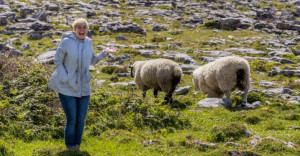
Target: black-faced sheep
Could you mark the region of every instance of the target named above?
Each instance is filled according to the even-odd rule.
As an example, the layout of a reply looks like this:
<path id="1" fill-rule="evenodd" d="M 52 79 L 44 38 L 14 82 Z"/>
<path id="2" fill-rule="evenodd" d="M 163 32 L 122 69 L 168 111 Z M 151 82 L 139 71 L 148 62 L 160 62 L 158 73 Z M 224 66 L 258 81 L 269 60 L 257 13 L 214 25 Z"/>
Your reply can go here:
<path id="1" fill-rule="evenodd" d="M 193 73 L 193 82 L 196 91 L 200 90 L 204 94 L 208 94 L 208 97 L 217 97 L 222 98 L 225 93 L 228 100 L 229 100 L 231 92 L 237 88 L 244 92 L 243 99 L 244 103 L 247 103 L 247 97 L 248 91 L 250 87 L 250 67 L 248 61 L 242 58 L 235 56 L 228 56 L 230 57 L 225 57 L 218 59 L 203 66 L 197 69 Z"/>
<path id="2" fill-rule="evenodd" d="M 168 103 L 172 103 L 172 94 L 174 91 L 177 85 L 180 81 L 181 80 L 182 70 L 179 65 L 175 62 L 171 60 L 165 59 L 154 59 L 156 60 L 141 61 L 137 61 L 132 65 L 131 66 L 131 76 L 134 77 L 137 86 L 143 93 L 143 97 L 144 99 L 146 95 L 146 91 L 151 88 L 155 89 L 154 90 L 154 97 L 157 98 L 158 91 L 162 91 L 166 92 L 165 99 Z"/>

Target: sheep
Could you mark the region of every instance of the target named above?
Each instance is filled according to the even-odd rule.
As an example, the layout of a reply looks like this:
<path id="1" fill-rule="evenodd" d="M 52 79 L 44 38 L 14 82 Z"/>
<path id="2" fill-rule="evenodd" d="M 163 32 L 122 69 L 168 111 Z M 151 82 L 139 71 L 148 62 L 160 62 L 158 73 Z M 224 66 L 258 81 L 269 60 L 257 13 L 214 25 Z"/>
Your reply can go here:
<path id="1" fill-rule="evenodd" d="M 200 91 L 204 94 L 208 94 L 208 97 L 215 97 L 222 98 L 225 93 L 227 100 L 229 100 L 231 92 L 237 88 L 243 92 L 243 104 L 247 104 L 247 96 L 250 85 L 249 78 L 250 80 L 250 67 L 248 61 L 244 59 L 237 56 L 228 56 L 230 57 L 225 57 L 218 59 L 203 66 L 197 69 L 193 73 L 193 82 L 196 91 Z"/>
<path id="2" fill-rule="evenodd" d="M 157 98 L 158 91 L 161 91 L 166 92 L 165 98 L 164 98 L 167 102 L 168 103 L 172 103 L 172 94 L 174 91 L 177 85 L 180 81 L 181 80 L 182 70 L 180 66 L 175 62 L 171 60 L 165 59 L 154 59 L 156 60 L 138 61 L 135 62 L 130 66 L 131 70 L 131 76 L 134 77 L 137 87 L 143 92 L 142 95 L 144 99 L 146 96 L 146 91 L 151 88 L 155 89 L 154 90 L 154 97 Z"/>

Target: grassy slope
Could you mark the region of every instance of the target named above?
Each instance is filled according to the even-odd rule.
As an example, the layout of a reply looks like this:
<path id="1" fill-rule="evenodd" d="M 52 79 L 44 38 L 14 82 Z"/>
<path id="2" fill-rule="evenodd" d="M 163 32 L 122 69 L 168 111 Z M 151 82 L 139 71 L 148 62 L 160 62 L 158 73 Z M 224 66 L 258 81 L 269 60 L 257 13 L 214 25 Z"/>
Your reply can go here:
<path id="1" fill-rule="evenodd" d="M 99 136 L 92 136 L 85 134 L 82 145 L 82 153 L 79 155 L 103 155 L 107 154 L 116 155 L 122 154 L 127 155 L 200 155 L 223 155 L 226 151 L 231 150 L 253 151 L 265 155 L 297 155 L 300 151 L 280 151 L 280 147 L 265 149 L 252 149 L 248 142 L 248 138 L 243 138 L 235 142 L 245 145 L 241 147 L 226 147 L 224 142 L 218 143 L 217 149 L 203 149 L 184 144 L 187 136 L 191 136 L 195 140 L 210 142 L 211 130 L 214 125 L 222 126 L 227 123 L 236 122 L 246 124 L 248 129 L 255 135 L 262 137 L 272 136 L 285 141 L 292 141 L 300 145 L 299 138 L 300 134 L 299 130 L 292 129 L 290 126 L 300 126 L 299 118 L 295 120 L 288 120 L 288 114 L 300 114 L 300 107 L 296 105 L 289 105 L 284 102 L 282 106 L 277 104 L 276 99 L 271 98 L 267 98 L 262 102 L 270 101 L 270 105 L 263 104 L 264 106 L 255 110 L 234 111 L 222 108 L 205 109 L 197 108 L 196 103 L 203 97 L 199 94 L 193 95 L 194 88 L 192 87 L 190 92 L 186 95 L 182 97 L 175 95 L 173 96 L 178 103 L 187 105 L 187 107 L 179 110 L 183 115 L 190 120 L 192 126 L 183 130 L 177 129 L 162 128 L 155 130 L 147 129 L 120 130 L 110 129 L 105 131 Z M 116 43 L 128 45 L 150 43 L 153 37 L 169 37 L 174 38 L 174 41 L 165 41 L 152 44 L 159 44 L 162 48 L 157 49 L 164 52 L 166 43 L 181 42 L 183 47 L 192 50 L 222 50 L 232 47 L 248 47 L 256 49 L 260 49 L 265 48 L 255 44 L 242 44 L 238 46 L 234 43 L 245 37 L 253 38 L 251 37 L 273 38 L 267 34 L 248 30 L 236 31 L 226 31 L 216 32 L 202 27 L 198 27 L 193 29 L 189 28 L 178 27 L 176 23 L 172 23 L 169 28 L 169 32 L 153 32 L 150 26 L 143 26 L 147 31 L 147 36 L 132 34 L 121 33 L 102 36 L 99 35 L 93 36 L 94 48 L 98 45 L 107 43 L 112 41 Z M 32 141 L 24 141 L 9 135 L 0 137 L 0 145 L 4 145 L 9 151 L 13 151 L 15 155 L 32 155 L 34 152 L 46 155 L 46 153 L 63 155 L 64 146 L 63 139 L 50 139 L 46 141 L 35 139 Z M 92 72 L 94 78 L 108 80 L 103 86 L 95 87 L 95 80 L 92 81 L 93 85 L 94 93 L 102 92 L 112 97 L 116 98 L 120 95 L 134 94 L 141 95 L 139 90 L 132 90 L 125 87 L 109 87 L 106 85 L 110 83 L 109 78 L 115 76 L 110 74 Z M 29 41 L 25 35 L 18 41 L 14 43 L 15 47 L 19 49 L 21 43 L 26 42 L 30 43 L 30 50 L 24 51 L 25 56 L 36 56 L 40 53 L 44 52 L 48 49 L 57 47 L 52 43 L 52 39 L 47 38 L 37 41 Z M 289 86 L 289 81 L 298 78 L 288 78 L 280 76 L 273 77 L 269 77 L 264 73 L 253 71 L 251 77 L 254 81 L 253 88 L 262 89 L 265 88 L 257 86 L 260 80 L 276 81 L 279 86 Z M 207 42 L 211 40 L 211 37 L 230 40 L 228 34 L 240 38 L 227 44 L 222 44 L 207 46 Z M 190 76 L 185 75 L 179 86 L 192 85 Z M 262 120 L 256 124 L 248 124 L 247 119 L 254 116 Z M 145 103 L 152 104 L 155 100 L 149 90 Z M 130 41 L 115 41 L 115 36 L 124 35 Z M 152 145 L 141 145 L 146 140 L 158 140 L 159 142 Z M 133 60 L 146 59 L 129 52 Z M 119 81 L 124 82 L 132 81 L 132 78 L 120 78 Z M 174 32 L 179 30 L 184 32 L 173 36 L 170 32 Z M 6 36 L 1 36 L 4 41 L 15 36 Z M 141 19 L 135 17 L 134 20 L 141 25 Z M 162 19 L 158 18 L 157 23 L 167 23 Z M 299 87 L 295 88 L 294 93 L 299 93 Z M 101 66 L 96 64 L 96 67 L 100 72 Z M 158 98 L 162 99 L 164 94 L 160 93 Z M 129 15 L 134 12 L 125 10 Z M 56 28 L 67 28 L 63 26 L 56 26 Z M 174 50 L 180 52 L 188 52 L 184 50 Z M 299 60 L 295 55 L 291 59 Z M 197 60 L 200 65 L 205 63 Z M 188 53 L 192 56 L 196 56 L 194 53 Z M 59 36 L 53 36 L 53 38 L 59 38 Z M 126 15 L 122 18 L 126 20 Z M 129 65 L 129 62 L 124 63 Z M 97 94 L 92 95 L 97 97 Z M 118 56 L 123 55 L 119 53 Z M 169 109 L 174 110 L 174 108 Z"/>

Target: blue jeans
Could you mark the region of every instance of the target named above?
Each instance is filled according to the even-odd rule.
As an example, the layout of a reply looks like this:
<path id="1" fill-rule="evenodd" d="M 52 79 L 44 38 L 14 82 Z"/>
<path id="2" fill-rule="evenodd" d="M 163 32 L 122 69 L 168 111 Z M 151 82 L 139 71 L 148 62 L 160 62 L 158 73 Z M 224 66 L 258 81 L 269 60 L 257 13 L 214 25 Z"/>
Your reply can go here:
<path id="1" fill-rule="evenodd" d="M 80 98 L 71 96 L 64 95 L 59 93 L 59 98 L 62 104 L 64 112 L 66 116 L 67 120 L 65 127 L 65 143 L 68 148 L 78 146 L 80 146 L 82 138 L 83 131 L 84 129 L 85 119 L 87 112 L 90 96 L 84 96 Z"/>

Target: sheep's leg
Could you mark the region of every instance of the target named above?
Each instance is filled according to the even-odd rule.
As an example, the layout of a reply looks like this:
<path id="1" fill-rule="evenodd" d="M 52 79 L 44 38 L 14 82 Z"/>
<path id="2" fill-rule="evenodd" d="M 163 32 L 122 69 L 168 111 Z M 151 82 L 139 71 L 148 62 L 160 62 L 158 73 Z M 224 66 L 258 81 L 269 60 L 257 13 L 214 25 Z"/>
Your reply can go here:
<path id="1" fill-rule="evenodd" d="M 154 89 L 154 97 L 157 98 L 158 96 L 158 89 Z"/>
<path id="2" fill-rule="evenodd" d="M 247 102 L 247 99 L 248 89 L 245 89 L 243 95 L 243 104 L 244 106 Z"/>
<path id="3" fill-rule="evenodd" d="M 165 98 L 165 102 L 166 100 L 169 105 L 170 102 L 171 104 L 173 100 L 172 99 L 172 92 L 170 90 L 165 96 L 164 100 Z"/>
<path id="4" fill-rule="evenodd" d="M 146 91 L 142 91 L 143 100 L 146 96 Z"/>
<path id="5" fill-rule="evenodd" d="M 226 99 L 230 100 L 231 91 L 230 93 L 230 91 L 226 91 L 225 93 L 226 95 Z"/>

